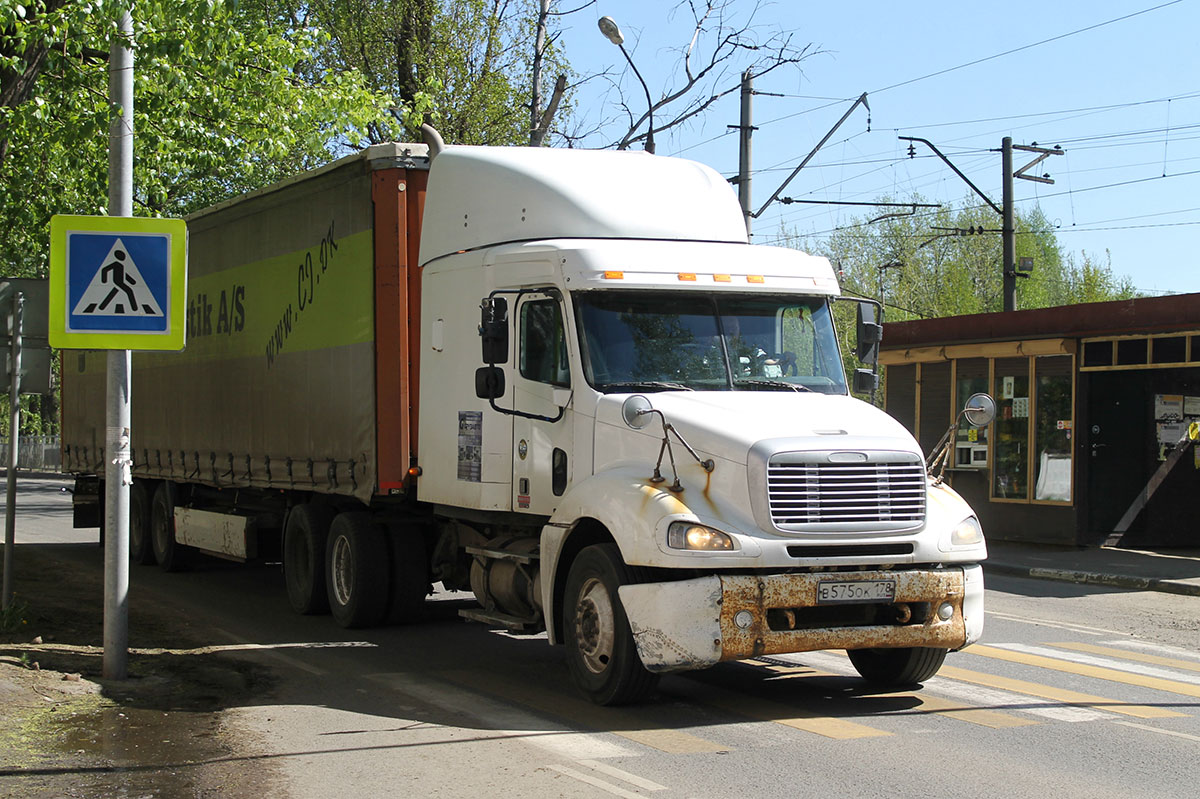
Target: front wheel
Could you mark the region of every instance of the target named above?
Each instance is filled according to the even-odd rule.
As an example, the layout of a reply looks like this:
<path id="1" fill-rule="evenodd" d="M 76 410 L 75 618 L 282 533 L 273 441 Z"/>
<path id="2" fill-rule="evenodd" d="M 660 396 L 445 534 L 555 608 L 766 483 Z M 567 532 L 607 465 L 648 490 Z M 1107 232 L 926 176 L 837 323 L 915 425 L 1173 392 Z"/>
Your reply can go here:
<path id="1" fill-rule="evenodd" d="M 625 564 L 615 543 L 588 546 L 580 552 L 570 569 L 565 589 L 565 639 L 569 667 L 576 682 L 595 704 L 616 705 L 638 702 L 649 696 L 658 682 L 658 676 L 646 670 L 639 658 L 628 621 L 618 595 L 618 586 L 635 582 L 639 571 Z"/>
<path id="2" fill-rule="evenodd" d="M 877 685 L 890 687 L 907 686 L 922 682 L 934 676 L 943 664 L 948 650 L 943 648 L 928 648 L 915 647 L 909 648 L 848 650 L 847 654 L 855 668 L 864 679 Z"/>

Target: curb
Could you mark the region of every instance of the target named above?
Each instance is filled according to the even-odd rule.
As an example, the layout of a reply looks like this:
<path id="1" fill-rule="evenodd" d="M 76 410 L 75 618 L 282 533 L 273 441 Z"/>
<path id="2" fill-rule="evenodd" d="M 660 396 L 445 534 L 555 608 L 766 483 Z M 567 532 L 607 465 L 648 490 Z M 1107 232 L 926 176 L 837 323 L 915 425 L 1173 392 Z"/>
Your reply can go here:
<path id="1" fill-rule="evenodd" d="M 1186 581 L 1156 578 L 1151 578 L 1083 571 L 1020 566 L 1014 564 L 986 561 L 984 565 L 985 572 L 990 571 L 1003 574 L 1081 584 L 1102 585 L 1137 590 L 1147 590 L 1189 596 L 1200 596 L 1200 584 Z"/>

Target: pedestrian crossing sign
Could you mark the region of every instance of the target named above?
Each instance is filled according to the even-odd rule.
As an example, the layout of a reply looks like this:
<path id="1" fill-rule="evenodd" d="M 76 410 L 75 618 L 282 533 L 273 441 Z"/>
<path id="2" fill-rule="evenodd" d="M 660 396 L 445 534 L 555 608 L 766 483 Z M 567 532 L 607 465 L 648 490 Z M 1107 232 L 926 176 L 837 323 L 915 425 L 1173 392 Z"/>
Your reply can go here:
<path id="1" fill-rule="evenodd" d="M 60 348 L 134 350 L 182 350 L 185 342 L 186 270 L 187 234 L 184 220 L 119 217 L 54 215 L 51 222 L 49 337 L 51 346 Z"/>

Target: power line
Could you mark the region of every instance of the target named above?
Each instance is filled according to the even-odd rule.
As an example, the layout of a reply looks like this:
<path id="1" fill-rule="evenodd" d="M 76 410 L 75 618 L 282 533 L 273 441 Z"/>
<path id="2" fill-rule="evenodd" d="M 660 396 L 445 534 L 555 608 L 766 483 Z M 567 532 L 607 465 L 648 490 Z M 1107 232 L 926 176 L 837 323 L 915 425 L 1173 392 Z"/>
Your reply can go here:
<path id="1" fill-rule="evenodd" d="M 1006 56 L 1113 24 L 1180 3 L 1183 0 L 1171 0 L 1168 2 L 1066 33 L 996 54 L 971 61 L 957 66 L 944 69 L 919 77 L 900 82 L 868 93 L 877 94 L 914 83 Z"/>

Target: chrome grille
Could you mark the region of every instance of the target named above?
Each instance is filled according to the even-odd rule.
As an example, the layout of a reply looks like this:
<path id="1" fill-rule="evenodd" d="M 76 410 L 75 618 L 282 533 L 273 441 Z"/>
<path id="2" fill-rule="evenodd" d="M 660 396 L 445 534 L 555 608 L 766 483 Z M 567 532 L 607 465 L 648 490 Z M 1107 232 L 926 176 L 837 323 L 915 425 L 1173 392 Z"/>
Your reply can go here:
<path id="1" fill-rule="evenodd" d="M 923 463 L 915 460 L 879 462 L 867 455 L 868 462 L 841 463 L 819 462 L 809 457 L 799 462 L 794 452 L 791 457 L 772 459 L 768 466 L 768 490 L 771 519 L 776 526 L 785 529 L 804 529 L 813 525 L 854 527 L 882 523 L 889 529 L 912 528 L 924 522 L 926 477 Z"/>

